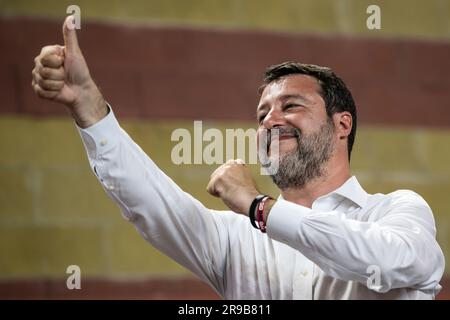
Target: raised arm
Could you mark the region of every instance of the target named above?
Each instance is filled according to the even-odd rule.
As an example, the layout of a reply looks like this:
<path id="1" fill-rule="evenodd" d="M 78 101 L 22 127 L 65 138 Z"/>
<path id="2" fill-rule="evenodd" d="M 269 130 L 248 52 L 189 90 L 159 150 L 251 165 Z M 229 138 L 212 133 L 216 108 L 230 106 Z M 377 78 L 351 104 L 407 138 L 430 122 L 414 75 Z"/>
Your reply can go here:
<path id="1" fill-rule="evenodd" d="M 108 106 L 90 75 L 88 67 L 78 44 L 75 31 L 72 27 L 72 17 L 68 17 L 63 25 L 64 45 L 45 46 L 35 60 L 32 85 L 34 90 L 40 97 L 62 103 L 66 106 L 75 120 L 87 152 L 91 167 L 107 193 L 120 207 L 125 218 L 133 223 L 143 237 L 161 251 L 195 273 L 219 292 L 223 293 L 223 276 L 228 233 L 224 220 L 224 213 L 213 213 L 191 196 L 180 189 L 170 178 L 165 175 L 119 125 L 110 107 Z"/>

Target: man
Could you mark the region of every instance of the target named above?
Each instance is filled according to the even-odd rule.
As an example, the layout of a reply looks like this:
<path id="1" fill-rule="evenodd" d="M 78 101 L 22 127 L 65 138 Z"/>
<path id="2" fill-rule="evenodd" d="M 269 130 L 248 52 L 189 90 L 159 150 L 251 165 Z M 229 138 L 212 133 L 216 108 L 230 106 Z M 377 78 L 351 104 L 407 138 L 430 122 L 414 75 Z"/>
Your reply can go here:
<path id="1" fill-rule="evenodd" d="M 231 211 L 211 211 L 182 190 L 158 168 L 121 128 L 92 79 L 68 17 L 63 27 L 65 46 L 46 46 L 35 60 L 32 87 L 40 97 L 59 102 L 67 106 L 76 122 L 87 152 L 91 167 L 108 194 L 120 207 L 125 218 L 133 223 L 148 242 L 193 272 L 227 299 L 433 299 L 440 290 L 439 282 L 444 270 L 443 254 L 435 238 L 436 231 L 431 209 L 419 195 L 411 191 L 403 190 L 387 194 L 368 195 L 350 173 L 349 161 L 356 130 L 356 111 L 352 97 L 344 83 L 327 68 L 295 63 L 285 63 L 268 69 L 257 111 L 260 132 L 279 130 L 279 140 L 269 139 L 267 146 L 271 160 L 277 160 L 272 147 L 278 143 L 279 169 L 271 175 L 282 194 L 276 199 L 260 196 L 247 167 L 239 160 L 230 160 L 213 173 L 207 188 L 208 192 L 222 199 Z"/>

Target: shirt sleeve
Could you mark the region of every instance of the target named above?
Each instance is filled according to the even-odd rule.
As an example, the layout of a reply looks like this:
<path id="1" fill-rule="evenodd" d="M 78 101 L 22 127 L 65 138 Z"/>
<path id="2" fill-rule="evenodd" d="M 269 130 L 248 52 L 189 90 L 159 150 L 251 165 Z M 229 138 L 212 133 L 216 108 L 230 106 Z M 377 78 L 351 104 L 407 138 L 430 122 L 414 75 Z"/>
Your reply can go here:
<path id="1" fill-rule="evenodd" d="M 272 208 L 267 220 L 267 232 L 269 236 L 298 250 L 322 269 L 325 273 L 345 281 L 357 281 L 378 292 L 386 292 L 392 289 L 409 287 L 422 290 L 439 291 L 439 283 L 444 270 L 444 259 L 443 254 L 435 238 L 436 233 L 434 220 L 431 210 L 422 197 L 412 191 L 402 190 L 394 193 L 382 210 L 384 211 L 376 221 L 361 221 L 349 218 L 343 213 L 336 211 L 320 212 L 282 199 L 278 200 Z"/>
<path id="2" fill-rule="evenodd" d="M 169 177 L 165 175 L 120 126 L 110 108 L 109 114 L 104 118 L 90 127 L 84 129 L 78 128 L 88 155 L 90 165 L 106 192 L 119 206 L 125 219 L 133 223 L 144 238 L 159 250 L 193 272 L 203 280 L 212 286 L 219 294 L 223 293 L 223 278 L 227 240 L 227 233 L 220 216 L 213 213 L 190 195 L 181 190 Z"/>

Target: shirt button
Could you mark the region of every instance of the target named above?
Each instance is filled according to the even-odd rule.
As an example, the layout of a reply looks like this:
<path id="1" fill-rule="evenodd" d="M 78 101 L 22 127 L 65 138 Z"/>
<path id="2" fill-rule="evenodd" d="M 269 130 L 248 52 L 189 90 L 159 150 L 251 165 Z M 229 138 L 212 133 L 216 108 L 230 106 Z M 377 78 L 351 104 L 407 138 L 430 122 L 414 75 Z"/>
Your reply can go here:
<path id="1" fill-rule="evenodd" d="M 106 188 L 111 191 L 114 190 L 114 186 L 112 185 L 107 185 Z"/>
<path id="2" fill-rule="evenodd" d="M 306 270 L 304 271 L 300 274 L 304 277 L 306 277 L 308 275 L 308 271 Z"/>
<path id="3" fill-rule="evenodd" d="M 101 141 L 100 139 L 100 144 L 102 147 L 106 145 L 107 144 L 107 140 L 106 139 L 102 139 Z"/>

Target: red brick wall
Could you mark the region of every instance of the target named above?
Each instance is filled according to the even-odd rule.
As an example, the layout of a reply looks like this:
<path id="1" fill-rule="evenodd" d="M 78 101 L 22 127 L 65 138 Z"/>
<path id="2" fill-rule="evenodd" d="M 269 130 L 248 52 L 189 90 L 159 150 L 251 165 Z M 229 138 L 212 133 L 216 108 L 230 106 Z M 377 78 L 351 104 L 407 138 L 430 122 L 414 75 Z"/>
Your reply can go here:
<path id="1" fill-rule="evenodd" d="M 43 279 L 12 281 L 0 281 L 0 300 L 11 299 L 163 299 L 167 300 L 186 299 L 203 299 L 207 300 L 216 299 L 222 299 L 214 291 L 201 281 L 191 278 L 175 279 L 168 280 L 160 279 L 156 280 L 126 281 L 117 281 L 101 279 L 91 279 L 83 280 L 81 284 L 81 290 L 67 290 L 65 279 Z M 450 293 L 448 289 L 450 285 L 450 279 L 446 278 L 441 284 L 445 289 L 438 295 L 437 300 L 450 300 Z"/>
<path id="2" fill-rule="evenodd" d="M 257 101 L 256 89 L 260 83 L 263 71 L 268 65 L 287 60 L 293 60 L 330 66 L 342 77 L 355 94 L 360 122 L 365 123 L 391 125 L 450 126 L 450 58 L 450 44 L 407 40 L 382 40 L 235 31 L 224 32 L 152 27 L 134 27 L 89 23 L 84 23 L 79 35 L 81 48 L 84 52 L 93 75 L 119 116 L 192 119 L 228 119 L 253 120 Z M 33 59 L 43 45 L 62 43 L 61 21 L 55 21 L 19 18 L 0 18 L 0 74 L 1 98 L 0 113 L 65 114 L 64 109 L 36 98 L 30 86 Z"/>
<path id="3" fill-rule="evenodd" d="M 162 299 L 166 300 L 187 299 L 203 299 L 208 300 L 221 298 L 208 286 L 199 280 L 190 278 L 176 279 L 166 279 L 121 281 L 117 280 L 93 279 L 82 279 L 80 290 L 68 290 L 66 284 L 66 279 L 44 279 L 0 281 L 0 300 L 9 299 Z"/>

